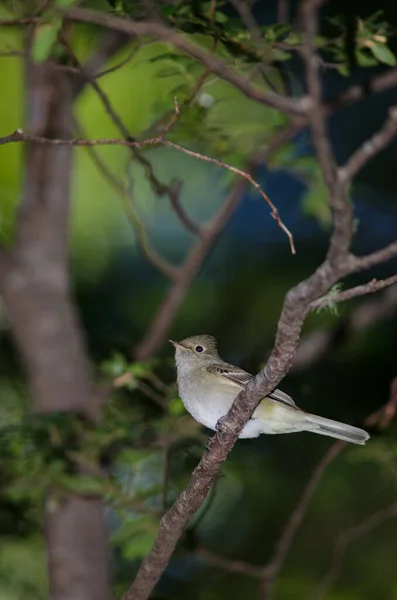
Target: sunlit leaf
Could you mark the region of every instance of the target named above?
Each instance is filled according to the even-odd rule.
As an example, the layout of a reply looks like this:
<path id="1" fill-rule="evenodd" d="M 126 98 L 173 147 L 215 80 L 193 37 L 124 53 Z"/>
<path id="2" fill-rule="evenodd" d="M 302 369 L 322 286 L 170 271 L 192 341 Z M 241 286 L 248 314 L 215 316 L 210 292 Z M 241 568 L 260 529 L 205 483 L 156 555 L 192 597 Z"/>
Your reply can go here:
<path id="1" fill-rule="evenodd" d="M 393 52 L 384 44 L 376 42 L 374 42 L 371 45 L 370 50 L 376 59 L 381 62 L 390 66 L 395 66 L 397 63 L 397 59 Z"/>

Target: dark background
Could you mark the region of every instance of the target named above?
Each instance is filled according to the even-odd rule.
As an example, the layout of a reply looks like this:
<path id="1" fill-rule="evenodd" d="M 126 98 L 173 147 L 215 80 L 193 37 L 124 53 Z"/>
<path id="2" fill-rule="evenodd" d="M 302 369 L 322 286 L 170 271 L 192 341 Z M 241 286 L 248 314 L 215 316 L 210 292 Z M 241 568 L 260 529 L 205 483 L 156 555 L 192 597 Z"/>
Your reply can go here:
<path id="1" fill-rule="evenodd" d="M 289 148 L 289 168 L 280 161 L 258 168 L 256 175 L 294 235 L 298 255 L 291 256 L 286 238 L 268 214 L 268 208 L 252 190 L 246 192 L 237 210 L 190 290 L 169 335 L 175 340 L 201 332 L 217 336 L 222 357 L 255 373 L 270 353 L 285 291 L 311 273 L 324 257 L 330 228 L 308 180 L 297 175 L 294 165 L 300 158 L 312 156 L 308 132 L 301 133 Z M 212 567 L 196 555 L 200 545 L 222 556 L 263 564 L 270 558 L 276 540 L 316 464 L 332 442 L 325 438 L 304 433 L 288 436 L 265 437 L 237 443 L 210 498 L 183 539 L 157 591 L 157 598 L 190 599 L 257 598 L 258 580 Z M 74 202 L 71 229 L 74 291 L 95 374 L 102 362 L 118 351 L 130 362 L 134 346 L 142 338 L 169 284 L 141 257 L 116 194 L 95 169 L 83 149 L 76 149 L 73 178 Z M 347 447 L 328 469 L 313 498 L 276 587 L 276 599 L 309 598 L 330 566 L 335 537 L 395 501 L 397 479 L 395 424 L 384 433 L 374 433 L 366 447 Z M 338 332 L 324 356 L 303 368 L 294 368 L 281 386 L 305 410 L 357 425 L 388 400 L 391 381 L 396 375 L 397 319 L 393 304 L 388 314 L 380 305 L 374 325 L 352 332 L 343 326 L 362 305 L 376 300 L 371 296 L 339 306 L 337 317 L 329 312 L 309 316 L 303 334 L 308 337 L 317 328 Z M 45 594 L 45 559 L 40 526 L 39 490 L 29 489 L 0 498 L 0 600 L 39 599 Z M 340 578 L 325 597 L 330 600 L 389 600 L 397 598 L 397 581 L 395 575 L 397 521 L 388 519 L 350 543 Z M 359 175 L 352 192 L 358 227 L 353 249 L 358 253 L 370 252 L 395 239 L 397 228 L 396 179 L 397 143 L 380 153 Z M 159 48 L 148 47 L 134 61 L 103 80 L 103 86 L 135 135 L 139 135 L 169 103 L 174 82 L 159 75 L 157 63 L 149 63 L 146 56 L 159 54 Z M 16 434 L 10 444 L 10 428 L 22 420 L 28 405 L 26 387 L 9 335 L 6 318 L 0 310 L 0 418 L 5 448 L 0 476 L 5 488 L 26 476 L 14 470 L 29 449 Z M 165 181 L 177 176 L 184 181 L 182 198 L 186 208 L 200 220 L 207 218 L 225 197 L 226 174 L 168 150 L 149 150 L 147 154 Z M 337 162 L 341 162 L 385 121 L 387 108 L 397 101 L 396 89 L 369 98 L 335 113 L 328 122 Z M 134 199 L 148 228 L 151 243 L 167 256 L 180 261 L 193 239 L 181 226 L 164 198 L 155 198 L 138 167 L 134 167 Z M 150 548 L 157 522 L 133 513 L 124 521 L 109 510 L 117 594 L 132 579 L 133 565 Z M 163 465 L 162 453 L 151 450 L 136 452 L 126 451 L 112 467 L 125 488 L 140 488 L 146 503 L 157 506 Z M 4 242 L 12 240 L 13 218 L 23 181 L 23 148 L 15 146 L 0 146 L 0 229 Z M 3 92 L 0 98 L 0 127 L 3 136 L 23 124 L 23 67 L 19 57 L 0 57 L 0 69 Z M 163 414 L 139 389 L 116 394 L 110 403 L 109 424 L 117 413 L 134 432 L 134 427 L 162 428 Z M 184 425 L 176 425 L 182 442 L 171 450 L 168 503 L 181 490 L 202 451 L 205 438 L 189 430 L 190 441 L 183 439 Z M 112 125 L 91 90 L 86 90 L 75 111 L 87 137 L 115 136 Z M 323 21 L 324 32 L 331 31 L 325 15 L 368 16 L 381 8 L 392 27 L 397 28 L 397 3 L 355 2 L 329 2 Z M 210 90 L 219 104 L 230 103 L 220 127 L 230 132 L 238 125 L 250 131 L 246 109 L 250 102 L 221 85 Z M 383 70 L 353 68 L 350 77 L 342 77 L 332 71 L 323 71 L 326 98 Z M 127 150 L 106 147 L 99 153 L 123 179 L 130 160 Z M 164 345 L 157 355 L 156 372 L 168 383 L 174 382 L 171 347 Z M 258 2 L 255 15 L 262 24 L 273 23 L 276 17 L 275 2 Z M 395 273 L 396 261 L 373 272 L 350 279 L 346 286 Z M 298 59 L 287 63 L 288 76 L 299 91 L 305 87 Z M 275 122 L 269 109 L 261 106 L 257 125 L 270 135 Z M 21 48 L 19 31 L 3 31 L 3 48 Z M 81 36 L 82 53 L 92 42 L 89 32 Z M 183 415 L 170 418 L 181 424 Z M 397 50 L 395 37 L 389 46 Z"/>

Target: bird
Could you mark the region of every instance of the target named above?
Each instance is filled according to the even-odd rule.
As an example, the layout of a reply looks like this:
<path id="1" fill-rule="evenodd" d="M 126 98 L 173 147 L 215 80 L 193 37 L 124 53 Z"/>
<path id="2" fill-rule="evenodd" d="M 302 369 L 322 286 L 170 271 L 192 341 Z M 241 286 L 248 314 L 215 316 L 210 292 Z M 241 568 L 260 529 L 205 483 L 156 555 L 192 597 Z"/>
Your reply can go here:
<path id="1" fill-rule="evenodd" d="M 218 421 L 226 415 L 234 400 L 239 393 L 254 376 L 238 367 L 223 361 L 218 354 L 216 339 L 212 336 L 203 334 L 188 337 L 178 342 L 169 340 L 175 348 L 175 358 L 177 373 L 178 392 L 186 409 L 196 421 L 210 429 L 216 430 Z M 347 424 L 305 412 L 298 407 L 290 396 L 278 389 L 276 389 L 260 401 L 251 418 L 240 433 L 239 438 L 255 438 L 262 434 L 277 434 L 307 431 L 360 445 L 364 445 L 370 436 L 366 431 Z"/>

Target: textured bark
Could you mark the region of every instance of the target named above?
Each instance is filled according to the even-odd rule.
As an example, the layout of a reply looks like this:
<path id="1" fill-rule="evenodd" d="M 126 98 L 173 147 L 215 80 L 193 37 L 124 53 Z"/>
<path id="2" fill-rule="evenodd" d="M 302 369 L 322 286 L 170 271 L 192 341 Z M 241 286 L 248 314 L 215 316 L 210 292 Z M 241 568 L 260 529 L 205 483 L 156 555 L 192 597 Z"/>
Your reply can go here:
<path id="1" fill-rule="evenodd" d="M 68 221 L 73 147 L 63 146 L 55 147 L 29 144 L 26 155 L 26 172 L 24 190 L 17 223 L 16 245 L 2 274 L 0 285 L 13 335 L 27 373 L 32 395 L 34 412 L 41 413 L 60 411 L 75 412 L 94 420 L 96 416 L 94 406 L 91 402 L 90 379 L 83 341 L 69 293 L 68 266 Z M 45 514 L 45 527 L 49 566 L 50 593 L 53 600 L 107 600 L 109 596 L 109 583 L 106 532 L 102 502 L 98 499 L 91 499 L 65 494 L 61 500 L 47 499 Z M 62 138 L 70 136 L 72 117 L 72 88 L 66 76 L 48 64 L 37 66 L 29 63 L 27 71 L 28 131 L 33 134 Z"/>

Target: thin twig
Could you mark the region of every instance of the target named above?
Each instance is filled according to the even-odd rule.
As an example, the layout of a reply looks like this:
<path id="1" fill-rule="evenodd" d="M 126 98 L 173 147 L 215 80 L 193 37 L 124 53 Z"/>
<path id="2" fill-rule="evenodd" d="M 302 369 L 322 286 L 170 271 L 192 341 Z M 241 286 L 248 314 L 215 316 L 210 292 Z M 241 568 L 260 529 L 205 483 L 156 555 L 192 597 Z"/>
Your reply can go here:
<path id="1" fill-rule="evenodd" d="M 22 18 L 6 19 L 0 19 L 0 26 L 11 26 L 28 25 L 35 24 L 41 21 L 39 17 L 20 17 Z"/>
<path id="2" fill-rule="evenodd" d="M 341 292 L 332 293 L 328 296 L 325 296 L 314 301 L 311 305 L 311 310 L 324 308 L 330 305 L 342 302 L 361 296 L 376 292 L 397 283 L 397 275 L 381 280 L 373 279 L 369 282 Z"/>
<path id="3" fill-rule="evenodd" d="M 242 178 L 234 187 L 230 193 L 229 197 L 218 213 L 207 226 L 203 227 L 201 235 L 188 254 L 180 270 L 178 278 L 170 287 L 167 294 L 144 337 L 134 349 L 134 356 L 138 361 L 150 357 L 164 339 L 186 295 L 191 283 L 199 271 L 206 257 L 210 252 L 234 211 L 239 202 L 246 182 Z"/>
<path id="4" fill-rule="evenodd" d="M 278 574 L 283 566 L 288 555 L 297 532 L 307 512 L 309 505 L 318 486 L 327 468 L 335 459 L 340 454 L 346 443 L 339 441 L 335 441 L 329 448 L 313 470 L 311 475 L 295 508 L 292 512 L 285 526 L 279 539 L 276 544 L 272 558 L 264 567 L 262 573 L 261 600 L 270 600 L 272 596 L 273 586 Z"/>
<path id="5" fill-rule="evenodd" d="M 172 280 L 176 278 L 178 273 L 178 268 L 173 265 L 156 252 L 150 245 L 148 239 L 146 229 L 140 217 L 133 204 L 132 199 L 127 191 L 123 182 L 110 170 L 105 162 L 100 157 L 93 147 L 87 147 L 91 159 L 98 169 L 99 174 L 104 177 L 117 193 L 122 201 L 125 213 L 135 233 L 137 242 L 140 250 L 147 261 L 166 277 Z"/>
<path id="6" fill-rule="evenodd" d="M 366 270 L 381 263 L 389 261 L 397 256 L 397 241 L 390 244 L 384 248 L 378 251 L 376 251 L 370 254 L 358 257 L 354 257 L 354 266 L 355 270 L 360 271 Z"/>
<path id="7" fill-rule="evenodd" d="M 158 22 L 140 22 L 124 19 L 103 13 L 78 7 L 64 9 L 62 13 L 68 18 L 75 21 L 86 22 L 123 32 L 128 35 L 142 37 L 152 37 L 170 43 L 180 50 L 203 64 L 218 76 L 241 90 L 243 94 L 252 99 L 287 113 L 300 114 L 305 114 L 309 107 L 306 98 L 295 99 L 269 92 L 253 84 L 235 71 L 228 67 L 226 63 L 214 55 L 191 42 L 186 37 Z"/>
<path id="8" fill-rule="evenodd" d="M 343 167 L 338 170 L 338 179 L 343 182 L 346 178 L 349 182 L 373 156 L 379 154 L 380 150 L 384 149 L 395 136 L 397 131 L 397 106 L 392 106 L 389 110 L 389 116 L 380 130 L 375 133 L 370 139 L 365 141 L 350 157 Z"/>
<path id="9" fill-rule="evenodd" d="M 281 219 L 277 209 L 271 200 L 263 190 L 258 182 L 247 172 L 232 166 L 216 158 L 196 152 L 176 143 L 164 138 L 164 134 L 160 133 L 157 137 L 138 142 L 121 139 L 104 139 L 90 140 L 79 138 L 70 139 L 68 140 L 43 138 L 39 136 L 33 136 L 25 135 L 22 130 L 18 129 L 13 134 L 0 138 L 0 145 L 6 143 L 28 141 L 43 144 L 85 146 L 90 147 L 98 145 L 120 145 L 130 147 L 143 147 L 146 145 L 162 145 L 173 148 L 183 153 L 205 162 L 210 163 L 230 171 L 249 181 L 252 186 L 256 189 L 269 205 L 271 209 L 271 215 L 288 237 L 292 254 L 296 253 L 292 234 Z M 175 122 L 174 116 L 171 124 Z"/>
<path id="10" fill-rule="evenodd" d="M 196 549 L 195 553 L 198 557 L 203 559 L 208 564 L 231 573 L 237 573 L 260 579 L 263 577 L 263 567 L 254 565 L 248 562 L 223 557 L 209 550 L 202 546 L 200 546 Z"/>
<path id="11" fill-rule="evenodd" d="M 370 327 L 382 320 L 384 320 L 395 314 L 397 307 L 397 286 L 386 289 L 386 292 L 375 297 L 371 297 L 365 302 L 360 303 L 353 311 L 339 319 L 334 321 L 332 326 L 321 329 L 317 329 L 303 337 L 295 355 L 292 370 L 296 371 L 311 367 L 320 361 L 326 353 L 342 343 L 353 335 L 358 332 L 362 332 L 364 328 Z"/>
<path id="12" fill-rule="evenodd" d="M 340 533 L 335 540 L 333 554 L 330 567 L 324 578 L 311 597 L 311 600 L 322 600 L 340 576 L 343 566 L 344 559 L 349 546 L 355 540 L 382 525 L 387 521 L 397 516 L 397 501 L 390 505 L 368 516 L 357 525 Z"/>
<path id="13" fill-rule="evenodd" d="M 132 137 L 127 127 L 113 107 L 108 96 L 102 89 L 97 82 L 95 77 L 90 77 L 88 73 L 84 69 L 64 35 L 61 40 L 71 60 L 76 68 L 80 70 L 81 74 L 84 78 L 91 86 L 101 101 L 107 113 L 126 141 L 135 141 Z M 184 212 L 179 202 L 179 195 L 180 189 L 173 186 L 168 186 L 159 181 L 149 160 L 140 153 L 137 146 L 131 144 L 131 150 L 134 157 L 142 166 L 146 176 L 155 192 L 160 195 L 167 194 L 173 206 L 179 203 L 179 214 Z M 166 135 L 176 122 L 179 115 L 179 108 L 176 96 L 174 99 L 174 110 L 171 112 L 158 135 L 159 144 L 163 141 Z M 185 213 L 183 223 L 194 224 Z M 198 225 L 195 229 L 198 231 Z"/>
<path id="14" fill-rule="evenodd" d="M 254 180 L 252 176 L 247 172 L 226 163 L 216 158 L 201 154 L 169 140 L 164 140 L 162 144 L 175 149 L 199 160 L 216 165 L 240 176 L 247 180 L 260 194 L 271 208 L 271 215 L 276 221 L 279 226 L 285 233 L 288 237 L 292 254 L 296 254 L 293 237 L 289 229 L 285 225 L 281 219 L 277 209 L 271 200 L 263 190 L 258 182 Z"/>
<path id="15" fill-rule="evenodd" d="M 387 403 L 382 407 L 378 410 L 373 413 L 366 419 L 365 424 L 366 427 L 376 428 L 382 431 L 388 427 L 391 421 L 395 417 L 397 410 L 397 376 L 392 381 L 390 385 L 390 390 L 389 399 Z"/>

